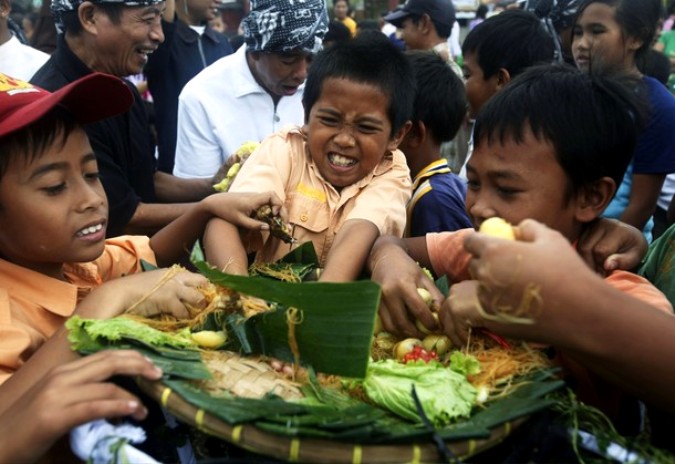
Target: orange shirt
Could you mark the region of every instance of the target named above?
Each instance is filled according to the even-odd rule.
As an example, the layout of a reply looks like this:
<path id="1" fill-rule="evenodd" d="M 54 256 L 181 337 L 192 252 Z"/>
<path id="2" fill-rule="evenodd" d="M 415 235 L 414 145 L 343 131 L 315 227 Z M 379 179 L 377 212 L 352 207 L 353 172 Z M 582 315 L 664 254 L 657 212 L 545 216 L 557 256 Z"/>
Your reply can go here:
<path id="1" fill-rule="evenodd" d="M 270 190 L 275 192 L 283 202 L 288 214 L 288 222 L 299 244 L 312 240 L 321 265 L 324 266 L 329 251 L 335 237 L 346 220 L 353 219 L 366 220 L 376 225 L 381 235 L 394 235 L 401 237 L 405 228 L 406 206 L 411 194 L 411 179 L 404 155 L 398 150 L 388 155 L 363 179 L 338 191 L 322 177 L 306 150 L 305 138 L 298 128 L 287 128 L 266 138 L 261 145 L 245 162 L 230 188 L 231 192 L 260 192 Z M 262 262 L 274 262 L 291 251 L 291 246 L 266 234 L 248 234 L 247 246 L 249 252 L 258 251 L 256 260 Z"/>
<path id="2" fill-rule="evenodd" d="M 78 302 L 92 290 L 108 280 L 141 271 L 140 259 L 155 265 L 155 256 L 149 245 L 149 238 L 144 236 L 124 236 L 107 240 L 104 252 L 95 262 L 64 264 L 64 273 L 68 282 L 55 279 L 0 259 L 0 384 L 4 382 L 58 330 L 68 317 L 72 315 Z"/>

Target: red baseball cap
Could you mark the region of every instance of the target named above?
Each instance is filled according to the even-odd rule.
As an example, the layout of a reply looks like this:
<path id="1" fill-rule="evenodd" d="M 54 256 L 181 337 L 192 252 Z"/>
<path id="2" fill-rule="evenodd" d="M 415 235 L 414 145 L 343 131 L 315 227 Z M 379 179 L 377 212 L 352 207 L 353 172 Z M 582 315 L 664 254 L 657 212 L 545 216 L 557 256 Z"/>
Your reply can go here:
<path id="1" fill-rule="evenodd" d="M 72 113 L 78 123 L 86 124 L 123 113 L 129 110 L 133 102 L 133 94 L 122 80 L 114 76 L 102 73 L 93 73 L 75 81 L 52 93 L 28 83 L 0 73 L 0 138 L 21 129 L 37 121 L 57 105 L 62 105 Z"/>

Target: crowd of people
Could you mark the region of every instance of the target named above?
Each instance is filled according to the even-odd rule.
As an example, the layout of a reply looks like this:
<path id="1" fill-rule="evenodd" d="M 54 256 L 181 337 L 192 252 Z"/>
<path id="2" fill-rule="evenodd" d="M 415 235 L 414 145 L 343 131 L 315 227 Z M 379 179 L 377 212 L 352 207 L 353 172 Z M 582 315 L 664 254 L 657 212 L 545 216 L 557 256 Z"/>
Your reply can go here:
<path id="1" fill-rule="evenodd" d="M 583 401 L 599 408 L 619 425 L 631 419 L 625 408 L 644 404 L 656 446 L 673 447 L 659 432 L 672 429 L 675 416 L 675 357 L 674 273 L 675 194 L 674 0 L 527 0 L 501 12 L 482 4 L 459 44 L 459 23 L 451 0 L 411 0 L 374 20 L 355 19 L 348 0 L 334 0 L 332 14 L 324 0 L 252 0 L 238 32 L 227 35 L 215 29 L 219 3 L 194 0 L 50 0 L 47 10 L 27 16 L 23 29 L 11 16 L 11 0 L 0 0 L 0 428 L 0 462 L 34 462 L 74 426 L 98 418 L 144 418 L 148 412 L 137 397 L 108 380 L 120 374 L 159 378 L 162 373 L 147 360 L 127 351 L 81 358 L 70 350 L 64 323 L 71 315 L 102 319 L 124 313 L 134 302 L 134 311 L 147 316 L 166 313 L 179 318 L 205 303 L 198 288 L 206 278 L 190 271 L 168 274 L 166 268 L 186 260 L 186 251 L 200 239 L 208 262 L 231 274 L 247 275 L 251 261 L 274 262 L 294 247 L 271 234 L 267 224 L 252 217 L 255 210 L 267 204 L 289 224 L 296 244 L 312 242 L 323 270 L 318 280 L 337 283 L 367 277 L 381 285 L 380 317 L 385 330 L 399 335 L 420 336 L 419 320 L 428 330 L 441 330 L 460 346 L 475 329 L 551 346 L 564 377 Z M 213 190 L 238 148 L 247 142 L 259 142 L 226 193 Z M 475 232 L 492 216 L 513 223 L 517 240 L 509 241 Z M 437 320 L 416 290 L 427 288 L 440 310 Z M 449 294 L 444 296 L 422 267 L 450 282 Z M 534 290 L 538 304 L 523 309 L 523 300 Z M 160 269 L 142 273 L 142 260 Z M 529 324 L 512 323 L 515 316 L 528 318 Z"/>

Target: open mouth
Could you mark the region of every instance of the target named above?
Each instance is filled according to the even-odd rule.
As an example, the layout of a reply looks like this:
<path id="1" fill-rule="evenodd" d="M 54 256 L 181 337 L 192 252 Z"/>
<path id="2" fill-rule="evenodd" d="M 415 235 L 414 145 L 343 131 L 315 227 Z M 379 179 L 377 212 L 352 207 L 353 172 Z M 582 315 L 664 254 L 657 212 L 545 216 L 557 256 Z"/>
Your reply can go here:
<path id="1" fill-rule="evenodd" d="M 346 168 L 353 166 L 357 163 L 357 160 L 335 153 L 328 153 L 328 161 L 333 165 L 337 167 Z"/>

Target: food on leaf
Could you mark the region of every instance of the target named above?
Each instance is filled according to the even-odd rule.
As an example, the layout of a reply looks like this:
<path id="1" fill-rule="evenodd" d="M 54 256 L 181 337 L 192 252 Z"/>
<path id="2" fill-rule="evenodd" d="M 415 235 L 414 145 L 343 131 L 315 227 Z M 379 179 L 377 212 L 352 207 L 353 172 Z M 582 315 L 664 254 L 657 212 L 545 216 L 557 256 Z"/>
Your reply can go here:
<path id="1" fill-rule="evenodd" d="M 362 384 L 368 396 L 374 403 L 391 411 L 400 416 L 415 422 L 421 422 L 411 393 L 413 384 L 427 416 L 436 427 L 442 427 L 462 417 L 468 417 L 475 402 L 477 391 L 464 376 L 450 370 L 438 363 L 413 363 L 405 365 L 392 360 L 370 363 L 366 378 Z"/>
<path id="2" fill-rule="evenodd" d="M 414 338 L 408 338 L 399 342 L 394 346 L 393 351 L 394 356 L 397 360 L 402 361 L 405 355 L 413 351 L 416 345 L 421 347 L 422 343 L 421 340 Z"/>
<path id="3" fill-rule="evenodd" d="M 195 332 L 191 334 L 192 339 L 197 343 L 200 347 L 210 349 L 216 349 L 224 345 L 227 340 L 227 334 L 223 331 L 200 330 L 202 331 Z"/>
<path id="4" fill-rule="evenodd" d="M 445 335 L 439 334 L 428 334 L 422 341 L 422 345 L 426 351 L 431 351 L 436 352 L 438 356 L 442 356 L 449 351 L 452 347 L 452 343 L 449 338 Z"/>

